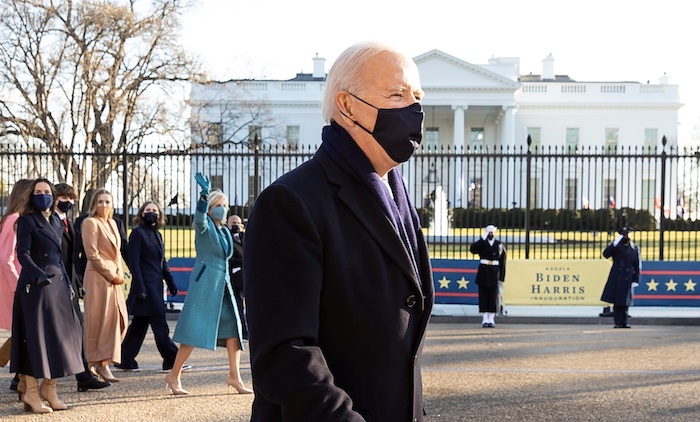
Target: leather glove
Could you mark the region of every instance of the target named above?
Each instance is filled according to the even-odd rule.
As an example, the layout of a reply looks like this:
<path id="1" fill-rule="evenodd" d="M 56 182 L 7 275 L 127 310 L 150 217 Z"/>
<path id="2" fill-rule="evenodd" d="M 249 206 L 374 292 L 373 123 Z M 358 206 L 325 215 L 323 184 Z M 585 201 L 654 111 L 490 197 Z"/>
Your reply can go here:
<path id="1" fill-rule="evenodd" d="M 144 292 L 137 294 L 137 296 L 136 296 L 138 300 L 145 301 L 147 298 L 147 293 Z"/>
<path id="2" fill-rule="evenodd" d="M 55 274 L 44 274 L 37 279 L 37 284 L 41 287 L 47 286 L 47 285 L 51 284 L 51 280 L 49 280 L 55 276 Z"/>
<path id="3" fill-rule="evenodd" d="M 207 196 L 210 191 L 210 182 L 208 176 L 204 176 L 199 172 L 198 171 L 195 175 L 195 180 L 200 187 L 201 188 L 200 195 L 203 196 Z"/>
<path id="4" fill-rule="evenodd" d="M 178 290 L 175 286 L 175 288 L 169 289 L 169 291 L 170 295 L 174 297 L 177 296 L 178 292 Z"/>

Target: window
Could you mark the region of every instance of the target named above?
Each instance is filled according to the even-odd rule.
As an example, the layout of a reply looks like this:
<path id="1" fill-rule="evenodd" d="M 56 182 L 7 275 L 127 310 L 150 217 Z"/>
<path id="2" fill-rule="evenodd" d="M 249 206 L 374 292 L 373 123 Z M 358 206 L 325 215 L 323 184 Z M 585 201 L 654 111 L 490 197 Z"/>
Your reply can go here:
<path id="1" fill-rule="evenodd" d="M 468 208 L 480 208 L 482 201 L 482 179 L 478 177 L 470 178 L 468 190 L 469 197 L 468 202 Z"/>
<path id="2" fill-rule="evenodd" d="M 652 179 L 643 179 L 642 182 L 641 203 L 642 209 L 649 211 L 650 215 L 654 215 L 655 211 L 655 203 L 654 205 L 655 193 L 656 181 Z"/>
<path id="3" fill-rule="evenodd" d="M 204 143 L 211 147 L 218 147 L 222 146 L 223 142 L 223 126 L 221 122 L 205 122 L 202 127 L 202 139 Z"/>
<path id="4" fill-rule="evenodd" d="M 425 137 L 423 143 L 423 149 L 427 151 L 436 151 L 438 147 L 439 143 L 439 127 L 429 127 L 425 129 Z"/>
<path id="5" fill-rule="evenodd" d="M 528 127 L 527 132 L 530 137 L 531 141 L 530 150 L 532 152 L 541 152 L 541 128 L 537 127 Z"/>
<path id="6" fill-rule="evenodd" d="M 256 149 L 256 147 L 259 147 L 262 142 L 262 138 L 261 127 L 256 125 L 249 125 L 248 128 L 249 135 L 248 136 L 248 144 L 250 149 Z"/>
<path id="7" fill-rule="evenodd" d="M 605 139 L 604 152 L 608 154 L 615 154 L 617 149 L 618 143 L 618 136 L 619 128 L 605 128 Z"/>
<path id="8" fill-rule="evenodd" d="M 470 137 L 469 144 L 470 148 L 474 151 L 478 151 L 484 148 L 484 128 L 480 127 L 472 127 L 470 131 Z"/>
<path id="9" fill-rule="evenodd" d="M 288 151 L 294 151 L 298 150 L 299 146 L 300 138 L 300 126 L 287 126 L 286 147 Z"/>
<path id="10" fill-rule="evenodd" d="M 566 135 L 565 152 L 571 154 L 575 153 L 577 150 L 579 142 L 579 128 L 566 128 Z"/>
<path id="11" fill-rule="evenodd" d="M 530 180 L 530 209 L 539 208 L 539 193 L 540 179 L 533 176 Z"/>
<path id="12" fill-rule="evenodd" d="M 572 209 L 572 210 L 577 208 L 577 179 L 566 178 L 565 202 L 565 208 L 568 209 Z"/>
<path id="13" fill-rule="evenodd" d="M 643 152 L 647 154 L 655 154 L 658 140 L 658 129 L 654 128 L 645 128 L 645 135 L 643 147 Z"/>
<path id="14" fill-rule="evenodd" d="M 211 175 L 209 176 L 210 180 L 210 186 L 212 190 L 215 189 L 222 190 L 223 192 L 224 188 L 224 182 L 223 175 Z"/>
<path id="15" fill-rule="evenodd" d="M 604 179 L 603 194 L 602 203 L 607 204 L 608 208 L 615 209 L 617 208 L 616 197 L 615 198 L 616 192 L 616 179 Z"/>

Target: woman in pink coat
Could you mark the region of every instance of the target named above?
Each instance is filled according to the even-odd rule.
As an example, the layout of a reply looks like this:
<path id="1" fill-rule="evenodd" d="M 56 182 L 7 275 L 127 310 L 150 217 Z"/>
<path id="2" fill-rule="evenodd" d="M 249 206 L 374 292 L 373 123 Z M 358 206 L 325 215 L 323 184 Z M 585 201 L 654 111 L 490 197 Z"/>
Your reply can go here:
<path id="1" fill-rule="evenodd" d="M 9 197 L 6 210 L 0 221 L 0 329 L 11 331 L 12 325 L 13 300 L 21 267 L 16 255 L 16 222 L 19 216 L 18 210 L 22 205 L 25 194 L 32 184 L 32 180 L 22 179 L 16 182 Z M 0 367 L 5 367 L 9 360 L 11 345 L 11 337 L 0 347 Z M 16 375 L 10 388 L 16 390 L 19 379 Z"/>

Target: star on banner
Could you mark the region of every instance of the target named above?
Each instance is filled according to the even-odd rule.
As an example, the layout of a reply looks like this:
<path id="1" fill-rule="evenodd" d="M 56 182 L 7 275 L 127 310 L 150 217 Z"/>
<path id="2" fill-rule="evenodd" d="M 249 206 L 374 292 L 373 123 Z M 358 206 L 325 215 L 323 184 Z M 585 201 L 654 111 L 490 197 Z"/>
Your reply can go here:
<path id="1" fill-rule="evenodd" d="M 652 280 L 646 283 L 648 288 L 648 291 L 658 291 L 656 287 L 660 284 L 653 279 Z"/>
<path id="2" fill-rule="evenodd" d="M 467 280 L 463 277 L 459 280 L 458 281 L 459 287 L 457 288 L 462 289 L 467 289 L 468 283 L 469 285 L 469 280 Z"/>
<path id="3" fill-rule="evenodd" d="M 683 285 L 686 287 L 686 291 L 695 291 L 695 289 L 696 283 L 690 279 Z"/>
<path id="4" fill-rule="evenodd" d="M 678 283 L 674 282 L 672 279 L 666 283 L 663 283 L 666 285 L 667 291 L 676 291 L 676 287 Z"/>
<path id="5" fill-rule="evenodd" d="M 450 280 L 448 280 L 444 275 L 443 278 L 439 280 L 440 288 L 449 288 Z"/>

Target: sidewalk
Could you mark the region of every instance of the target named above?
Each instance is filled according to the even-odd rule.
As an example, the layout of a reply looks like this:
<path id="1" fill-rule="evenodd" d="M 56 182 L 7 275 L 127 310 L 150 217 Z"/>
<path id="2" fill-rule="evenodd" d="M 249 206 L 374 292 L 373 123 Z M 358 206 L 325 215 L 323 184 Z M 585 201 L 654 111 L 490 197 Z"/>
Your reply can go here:
<path id="1" fill-rule="evenodd" d="M 497 323 L 506 323 L 545 324 L 549 323 L 562 324 L 591 324 L 612 325 L 612 318 L 598 316 L 603 311 L 603 306 L 504 306 L 505 316 L 497 317 Z M 634 306 L 629 308 L 629 325 L 700 325 L 700 308 L 690 307 L 658 307 Z M 440 323 L 457 322 L 480 322 L 481 318 L 477 305 L 441 305 L 435 304 L 433 311 L 432 322 Z"/>

